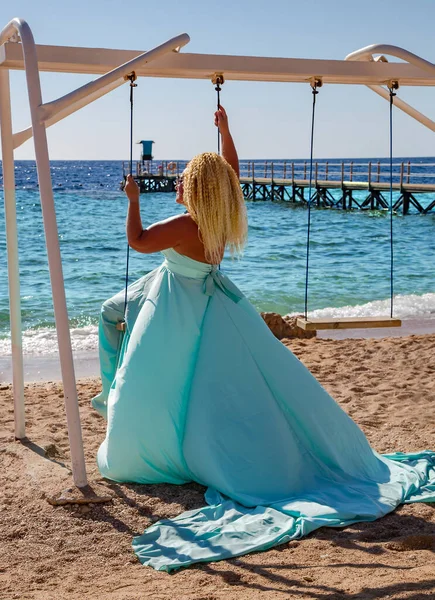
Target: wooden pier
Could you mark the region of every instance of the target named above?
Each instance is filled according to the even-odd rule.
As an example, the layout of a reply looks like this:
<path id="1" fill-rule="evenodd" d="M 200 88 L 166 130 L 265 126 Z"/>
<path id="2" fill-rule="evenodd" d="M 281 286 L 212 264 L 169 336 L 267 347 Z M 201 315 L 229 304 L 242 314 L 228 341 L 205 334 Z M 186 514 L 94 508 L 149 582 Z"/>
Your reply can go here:
<path id="1" fill-rule="evenodd" d="M 311 205 L 320 208 L 375 210 L 388 210 L 390 189 L 389 174 L 389 164 L 385 162 L 371 162 L 363 164 L 359 162 L 338 162 L 314 162 L 311 187 Z M 252 161 L 243 161 L 241 165 L 240 183 L 246 200 L 287 202 L 297 205 L 307 205 L 310 185 L 308 161 L 301 162 L 277 161 L 260 163 Z M 426 173 L 427 167 L 435 167 L 433 163 L 418 163 L 402 162 L 393 164 L 393 173 L 394 211 L 405 215 L 411 212 L 425 214 L 435 212 L 435 173 Z M 136 163 L 134 176 L 142 193 L 175 192 L 176 178 L 186 166 L 186 161 L 172 162 L 165 161 L 157 165 L 153 163 Z M 129 163 L 124 163 L 123 167 L 124 183 Z M 426 194 L 423 200 L 421 194 Z"/>

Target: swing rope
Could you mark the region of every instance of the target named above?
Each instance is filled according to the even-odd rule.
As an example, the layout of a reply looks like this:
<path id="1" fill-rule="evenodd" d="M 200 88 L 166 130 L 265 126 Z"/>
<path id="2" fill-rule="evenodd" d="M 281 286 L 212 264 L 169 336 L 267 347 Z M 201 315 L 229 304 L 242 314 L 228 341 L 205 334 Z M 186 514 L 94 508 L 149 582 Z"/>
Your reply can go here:
<path id="1" fill-rule="evenodd" d="M 390 201 L 389 199 L 390 221 L 390 318 L 393 318 L 394 288 L 394 247 L 393 224 L 393 213 L 394 209 L 393 200 L 393 109 L 395 92 L 398 88 L 398 82 L 391 82 L 388 88 L 390 97 L 389 120 L 389 176 L 390 182 L 389 191 Z M 311 127 L 310 154 L 309 185 L 309 195 L 307 204 L 308 208 L 307 241 L 306 267 L 305 282 L 305 298 L 304 317 L 307 321 L 308 303 L 309 260 L 311 220 L 311 205 L 313 158 L 315 111 L 317 88 L 321 86 L 321 81 L 314 80 L 311 85 L 313 97 Z"/>
<path id="2" fill-rule="evenodd" d="M 132 175 L 133 169 L 133 121 L 134 111 L 133 92 L 135 87 L 137 87 L 137 84 L 135 84 L 136 76 L 135 71 L 126 76 L 126 79 L 130 81 L 130 147 L 129 170 L 130 175 Z M 127 307 L 127 293 L 129 278 L 129 245 L 127 242 L 126 262 L 125 285 L 124 305 L 123 314 L 124 323 L 125 323 L 125 319 Z"/>
<path id="3" fill-rule="evenodd" d="M 391 82 L 390 86 L 388 87 L 390 96 L 389 111 L 389 131 L 390 175 L 390 317 L 393 318 L 393 287 L 394 265 L 393 242 L 393 106 L 394 102 L 393 100 L 395 95 L 394 90 L 398 88 L 397 82 Z"/>
<path id="4" fill-rule="evenodd" d="M 217 76 L 215 80 L 216 85 L 215 89 L 217 93 L 217 110 L 221 109 L 220 108 L 220 98 L 221 86 L 223 83 L 223 79 L 221 76 Z M 217 134 L 218 138 L 217 146 L 218 150 L 218 154 L 220 155 L 220 129 L 218 124 L 218 130 Z"/>
<path id="5" fill-rule="evenodd" d="M 216 86 L 215 89 L 217 93 L 217 110 L 219 110 L 221 105 L 220 104 L 220 98 L 221 86 L 224 82 L 223 76 L 216 75 L 213 81 L 213 82 Z M 220 156 L 221 151 L 221 147 L 220 130 L 219 125 L 218 123 L 217 140 L 217 152 Z M 221 270 L 221 265 L 219 264 L 217 269 Z"/>
<path id="6" fill-rule="evenodd" d="M 311 84 L 313 97 L 312 110 L 311 128 L 310 151 L 309 185 L 308 203 L 307 204 L 308 208 L 307 223 L 307 245 L 306 262 L 305 285 L 305 298 L 304 317 L 307 321 L 308 303 L 308 291 L 309 269 L 309 256 L 310 242 L 311 220 L 311 203 L 312 183 L 313 161 L 314 132 L 316 97 L 319 92 L 318 92 L 317 88 L 321 82 L 315 79 Z"/>

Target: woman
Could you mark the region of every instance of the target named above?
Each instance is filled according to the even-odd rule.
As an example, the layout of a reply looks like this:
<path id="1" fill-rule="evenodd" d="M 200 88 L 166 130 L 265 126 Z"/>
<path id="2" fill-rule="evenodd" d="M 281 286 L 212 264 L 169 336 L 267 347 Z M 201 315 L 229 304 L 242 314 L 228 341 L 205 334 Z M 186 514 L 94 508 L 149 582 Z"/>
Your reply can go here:
<path id="1" fill-rule="evenodd" d="M 206 498 L 208 506 L 153 525 L 132 543 L 142 563 L 167 571 L 194 562 L 216 560 L 266 548 L 304 535 L 321 526 L 343 526 L 354 522 L 373 520 L 393 510 L 399 503 L 411 501 L 435 501 L 435 452 L 381 456 L 370 447 L 362 431 L 327 393 L 297 358 L 273 336 L 259 315 L 235 285 L 217 268 L 226 246 L 239 253 L 246 238 L 246 215 L 238 178 L 238 162 L 225 111 L 221 108 L 214 117 L 221 130 L 223 157 L 206 153 L 192 159 L 177 186 L 177 201 L 186 205 L 187 213 L 142 229 L 139 208 L 139 190 L 130 176 L 125 189 L 129 200 L 127 234 L 130 246 L 143 253 L 162 251 L 165 257 L 162 266 L 130 286 L 125 335 L 121 344 L 116 324 L 122 317 L 122 293 L 103 306 L 100 335 L 103 393 L 93 401 L 102 414 L 107 403 L 108 433 L 98 452 L 98 465 L 103 476 L 118 481 L 183 483 L 194 480 L 208 487 Z"/>
<path id="2" fill-rule="evenodd" d="M 222 138 L 222 153 L 225 160 L 215 154 L 209 153 L 200 155 L 190 162 L 184 176 L 176 181 L 176 202 L 189 208 L 185 213 L 155 224 L 143 230 L 140 216 L 139 189 L 133 178 L 128 176 L 125 191 L 129 199 L 129 206 L 127 218 L 127 236 L 129 245 L 139 252 L 150 253 L 171 249 L 184 256 L 203 263 L 220 264 L 226 245 L 233 253 L 241 250 L 245 241 L 247 232 L 246 210 L 242 192 L 238 181 L 239 171 L 238 156 L 229 130 L 227 114 L 222 106 L 215 116 L 215 124 L 219 126 Z M 103 391 L 92 400 L 93 407 L 103 416 L 107 418 L 107 399 L 120 359 L 121 346 L 124 340 L 118 325 L 123 321 L 125 292 L 121 292 L 103 304 L 99 328 L 100 364 Z M 145 291 L 162 269 L 158 269 L 128 286 L 127 323 L 130 330 L 146 297 Z M 190 188 L 197 185 L 205 187 L 207 177 L 215 179 L 219 184 L 219 192 L 215 185 L 211 194 L 190 194 Z M 199 265 L 200 277 L 210 271 L 213 277 L 216 270 Z M 189 200 L 184 203 L 184 187 L 186 183 Z M 173 251 L 167 253 L 167 261 L 176 258 Z M 186 260 L 187 267 L 197 266 Z M 204 236 L 207 244 L 207 250 L 203 242 Z M 184 259 L 176 257 L 179 262 Z"/>

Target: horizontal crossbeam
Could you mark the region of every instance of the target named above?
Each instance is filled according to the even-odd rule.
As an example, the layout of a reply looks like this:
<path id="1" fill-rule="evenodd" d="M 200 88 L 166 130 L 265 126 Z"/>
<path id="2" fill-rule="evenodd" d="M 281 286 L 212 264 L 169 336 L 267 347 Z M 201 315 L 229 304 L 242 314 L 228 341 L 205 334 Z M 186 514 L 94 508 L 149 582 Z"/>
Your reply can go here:
<path id="1" fill-rule="evenodd" d="M 167 53 L 174 52 L 189 42 L 189 35 L 182 34 L 147 52 L 143 53 L 105 73 L 98 78 L 49 103 L 38 107 L 38 119 L 48 127 L 80 109 L 125 83 L 127 75 L 131 72 L 136 73 L 140 67 Z M 18 147 L 32 136 L 32 127 L 14 134 L 14 148 Z"/>
<path id="2" fill-rule="evenodd" d="M 312 77 L 322 77 L 323 83 L 338 84 L 384 85 L 393 79 L 399 81 L 400 86 L 435 86 L 435 74 L 412 64 L 380 62 L 283 58 L 179 53 L 174 52 L 155 60 L 152 64 L 146 64 L 136 69 L 137 76 L 175 78 L 211 79 L 216 72 L 223 72 L 226 80 L 284 82 L 309 82 Z M 140 55 L 143 51 L 40 45 L 36 45 L 39 71 L 54 72 L 92 74 L 104 74 Z M 9 42 L 0 47 L 0 68 L 24 70 L 21 44 Z"/>

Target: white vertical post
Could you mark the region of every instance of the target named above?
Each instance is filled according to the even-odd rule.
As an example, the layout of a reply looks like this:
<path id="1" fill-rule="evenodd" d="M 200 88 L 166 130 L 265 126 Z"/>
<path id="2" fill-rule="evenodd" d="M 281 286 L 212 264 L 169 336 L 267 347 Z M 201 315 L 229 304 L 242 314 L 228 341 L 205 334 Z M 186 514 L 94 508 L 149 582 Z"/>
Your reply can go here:
<path id="1" fill-rule="evenodd" d="M 12 357 L 13 387 L 15 430 L 15 438 L 20 439 L 25 438 L 24 376 L 23 369 L 22 338 L 18 245 L 16 212 L 15 191 L 14 156 L 9 77 L 9 70 L 0 69 L 0 118 L 4 196 L 8 267 L 10 320 Z"/>
<path id="2" fill-rule="evenodd" d="M 20 31 L 22 41 L 30 108 L 41 201 L 53 300 L 65 403 L 74 483 L 79 487 L 87 486 L 87 481 L 74 368 L 63 276 L 51 177 L 50 166 L 45 124 L 41 123 L 39 116 L 39 111 L 42 104 L 42 98 L 36 51 L 32 33 L 27 23 L 23 22 Z"/>

